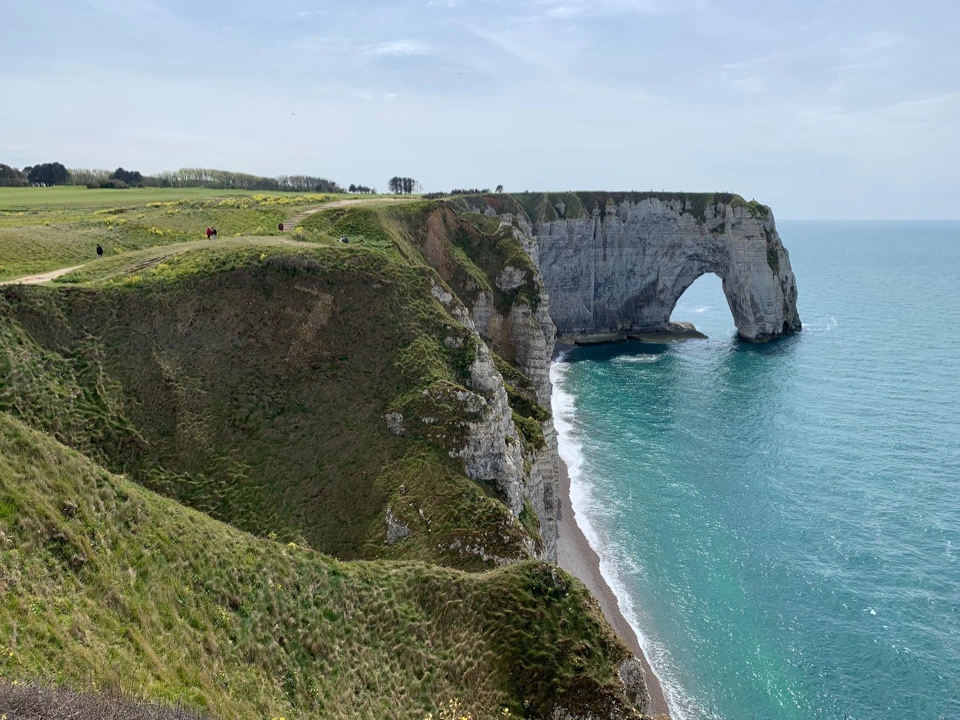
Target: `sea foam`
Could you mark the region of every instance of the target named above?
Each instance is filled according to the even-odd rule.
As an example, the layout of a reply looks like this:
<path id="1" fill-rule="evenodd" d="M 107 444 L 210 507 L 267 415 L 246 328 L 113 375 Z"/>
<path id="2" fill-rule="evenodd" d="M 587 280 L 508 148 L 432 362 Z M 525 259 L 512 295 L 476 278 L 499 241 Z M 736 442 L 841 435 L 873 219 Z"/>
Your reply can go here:
<path id="1" fill-rule="evenodd" d="M 619 578 L 615 568 L 608 558 L 615 553 L 615 548 L 606 545 L 591 523 L 589 515 L 591 509 L 596 509 L 591 497 L 591 485 L 584 473 L 584 458 L 582 441 L 576 418 L 576 401 L 563 385 L 571 366 L 564 362 L 566 354 L 562 352 L 550 366 L 550 379 L 552 384 L 551 405 L 558 438 L 558 452 L 567 469 L 570 482 L 570 498 L 576 523 L 599 558 L 600 573 L 616 598 L 622 614 L 631 627 L 664 692 L 672 717 L 676 720 L 692 720 L 703 715 L 704 709 L 683 689 L 670 670 L 671 664 L 668 650 L 661 644 L 652 640 L 643 632 L 638 610 L 625 585 Z M 653 359 L 634 362 L 655 362 L 660 355 L 626 356 Z M 621 558 L 620 562 L 638 569 L 629 558 Z"/>

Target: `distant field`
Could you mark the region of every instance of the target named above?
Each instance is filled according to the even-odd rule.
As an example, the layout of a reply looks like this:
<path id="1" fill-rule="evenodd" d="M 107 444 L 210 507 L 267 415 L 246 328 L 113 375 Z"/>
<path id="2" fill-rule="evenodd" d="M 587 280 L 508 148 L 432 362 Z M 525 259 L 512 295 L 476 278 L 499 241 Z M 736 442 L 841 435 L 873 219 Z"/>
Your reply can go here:
<path id="1" fill-rule="evenodd" d="M 0 188 L 0 281 L 80 264 L 96 259 L 96 245 L 102 245 L 106 257 L 132 251 L 202 239 L 208 226 L 217 228 L 220 237 L 277 235 L 278 222 L 288 222 L 295 214 L 341 199 L 337 195 L 215 190 L 194 188 L 182 189 L 147 188 L 124 190 L 91 190 L 81 187 L 30 188 Z"/>
<path id="2" fill-rule="evenodd" d="M 101 189 L 92 190 L 82 186 L 57 186 L 50 187 L 0 188 L 0 211 L 7 210 L 32 209 L 54 206 L 65 209 L 116 206 L 130 206 L 149 202 L 261 195 L 281 197 L 291 197 L 299 194 L 278 192 L 192 188 L 134 188 L 123 190 Z M 327 197 L 348 197 L 328 195 Z"/>

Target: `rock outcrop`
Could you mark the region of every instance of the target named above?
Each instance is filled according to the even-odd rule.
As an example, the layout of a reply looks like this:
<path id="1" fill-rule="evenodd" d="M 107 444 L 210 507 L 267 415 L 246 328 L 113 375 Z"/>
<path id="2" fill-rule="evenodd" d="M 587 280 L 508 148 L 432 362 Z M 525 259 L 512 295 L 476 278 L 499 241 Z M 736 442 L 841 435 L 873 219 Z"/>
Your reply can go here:
<path id="1" fill-rule="evenodd" d="M 669 318 L 680 296 L 701 275 L 712 272 L 719 276 L 740 337 L 758 343 L 801 330 L 796 304 L 796 284 L 787 252 L 780 241 L 770 208 L 730 194 L 700 195 L 657 193 L 569 193 L 528 197 L 518 195 L 513 203 L 494 196 L 463 200 L 471 210 L 500 214 L 502 220 L 516 225 L 526 237 L 525 247 L 539 269 L 550 298 L 550 314 L 561 340 L 575 342 L 599 341 L 680 330 Z"/>

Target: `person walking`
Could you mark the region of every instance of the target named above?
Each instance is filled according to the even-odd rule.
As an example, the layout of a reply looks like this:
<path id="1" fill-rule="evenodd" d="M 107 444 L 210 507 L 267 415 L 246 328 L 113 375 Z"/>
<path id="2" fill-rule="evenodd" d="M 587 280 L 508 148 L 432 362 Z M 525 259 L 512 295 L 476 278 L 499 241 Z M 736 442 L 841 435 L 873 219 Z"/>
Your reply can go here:
<path id="1" fill-rule="evenodd" d="M 96 249 L 96 251 L 98 259 L 102 258 L 104 252 L 102 246 L 99 244 L 97 244 Z"/>

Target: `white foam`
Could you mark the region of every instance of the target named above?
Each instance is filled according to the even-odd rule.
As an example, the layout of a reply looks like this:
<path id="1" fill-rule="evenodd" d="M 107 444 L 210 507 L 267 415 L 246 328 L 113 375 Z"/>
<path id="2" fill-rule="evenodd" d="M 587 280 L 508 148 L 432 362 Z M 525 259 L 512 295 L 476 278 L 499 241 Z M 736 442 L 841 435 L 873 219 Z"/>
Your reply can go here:
<path id="1" fill-rule="evenodd" d="M 590 545 L 600 558 L 600 573 L 614 595 L 624 617 L 635 633 L 641 648 L 664 692 L 671 716 L 675 720 L 693 720 L 709 715 L 681 686 L 672 670 L 674 666 L 668 650 L 660 643 L 651 641 L 642 631 L 637 608 L 609 558 L 615 554 L 611 548 L 605 546 L 590 520 L 588 512 L 593 508 L 591 485 L 583 471 L 584 459 L 581 435 L 576 419 L 576 399 L 563 387 L 571 366 L 564 362 L 565 354 L 560 354 L 550 368 L 550 378 L 552 385 L 551 406 L 558 437 L 558 452 L 567 469 L 570 481 L 570 498 L 574 513 L 574 519 Z"/>
<path id="2" fill-rule="evenodd" d="M 661 354 L 638 354 L 636 355 L 624 355 L 618 356 L 612 361 L 615 363 L 653 363 L 659 361 L 665 355 Z"/>
<path id="3" fill-rule="evenodd" d="M 808 322 L 804 322 L 803 327 L 803 331 L 816 332 L 828 332 L 838 328 L 838 321 L 835 316 L 830 316 L 823 319 L 818 319 Z"/>

